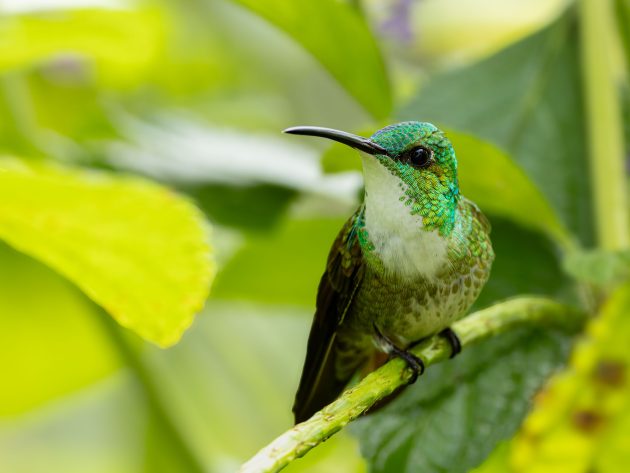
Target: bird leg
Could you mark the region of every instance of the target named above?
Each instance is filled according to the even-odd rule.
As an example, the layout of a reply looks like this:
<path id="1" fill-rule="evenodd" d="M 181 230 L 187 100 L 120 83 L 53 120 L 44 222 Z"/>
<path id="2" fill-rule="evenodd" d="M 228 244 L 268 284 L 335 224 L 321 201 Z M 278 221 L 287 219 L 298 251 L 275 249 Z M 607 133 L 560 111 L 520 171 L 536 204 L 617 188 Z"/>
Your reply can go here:
<path id="1" fill-rule="evenodd" d="M 414 384 L 419 375 L 423 374 L 425 367 L 423 360 L 409 351 L 398 347 L 387 337 L 383 334 L 375 324 L 373 324 L 376 340 L 380 348 L 388 354 L 400 357 L 407 362 L 408 366 L 412 371 L 412 376 L 410 379 L 408 384 Z"/>
<path id="2" fill-rule="evenodd" d="M 454 357 L 461 352 L 462 349 L 460 340 L 456 333 L 449 327 L 441 331 L 438 335 L 445 337 L 451 346 L 451 353 L 450 358 Z"/>

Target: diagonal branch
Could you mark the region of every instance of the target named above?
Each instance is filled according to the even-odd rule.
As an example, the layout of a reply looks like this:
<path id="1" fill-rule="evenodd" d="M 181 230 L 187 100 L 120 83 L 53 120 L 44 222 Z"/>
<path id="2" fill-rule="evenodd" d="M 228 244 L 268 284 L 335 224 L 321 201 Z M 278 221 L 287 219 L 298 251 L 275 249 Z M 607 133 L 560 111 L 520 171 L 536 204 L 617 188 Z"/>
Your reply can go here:
<path id="1" fill-rule="evenodd" d="M 240 468 L 240 473 L 262 473 L 277 472 L 333 435 L 376 403 L 407 383 L 412 375 L 402 359 L 393 359 L 361 380 L 357 385 L 344 392 L 338 399 L 315 414 L 311 418 L 287 431 L 261 450 Z M 457 322 L 451 327 L 459 337 L 463 347 L 467 346 L 519 326 L 534 326 L 554 328 L 569 332 L 577 332 L 586 320 L 586 314 L 548 299 L 537 297 L 519 297 L 495 305 L 475 313 Z M 424 360 L 426 367 L 449 358 L 451 347 L 443 337 L 433 336 L 413 348 L 412 352 Z"/>

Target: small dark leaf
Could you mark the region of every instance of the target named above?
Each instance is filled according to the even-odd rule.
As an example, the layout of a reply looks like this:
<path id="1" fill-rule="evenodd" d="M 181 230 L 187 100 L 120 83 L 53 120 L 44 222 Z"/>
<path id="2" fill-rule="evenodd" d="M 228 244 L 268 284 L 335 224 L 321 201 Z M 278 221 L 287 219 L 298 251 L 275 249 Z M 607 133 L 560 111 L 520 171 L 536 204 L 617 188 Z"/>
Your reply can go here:
<path id="1" fill-rule="evenodd" d="M 209 184 L 188 190 L 190 194 L 194 197 L 201 208 L 213 222 L 224 225 L 243 228 L 248 230 L 261 231 L 271 230 L 283 215 L 292 199 L 296 194 L 295 190 L 284 187 L 268 184 L 261 184 L 244 187 L 216 184 Z"/>

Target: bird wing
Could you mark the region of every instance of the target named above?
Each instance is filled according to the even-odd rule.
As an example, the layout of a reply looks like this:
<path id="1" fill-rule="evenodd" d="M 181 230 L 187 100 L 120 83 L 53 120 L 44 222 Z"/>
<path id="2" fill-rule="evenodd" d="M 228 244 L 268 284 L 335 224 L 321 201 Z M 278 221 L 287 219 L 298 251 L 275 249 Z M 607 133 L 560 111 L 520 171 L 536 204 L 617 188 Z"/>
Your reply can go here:
<path id="1" fill-rule="evenodd" d="M 476 221 L 480 224 L 482 229 L 488 234 L 492 233 L 491 232 L 491 224 L 488 219 L 474 202 L 462 196 L 460 201 L 462 206 L 467 206 L 471 212 L 474 216 Z"/>
<path id="2" fill-rule="evenodd" d="M 338 235 L 330 251 L 326 269 L 320 281 L 316 303 L 316 310 L 308 341 L 305 361 L 293 408 L 296 423 L 301 422 L 335 399 L 350 379 L 338 379 L 335 368 L 336 352 L 335 346 L 337 330 L 345 316 L 361 283 L 364 270 L 361 249 L 357 234 L 358 224 L 364 210 L 360 208 L 345 224 Z"/>

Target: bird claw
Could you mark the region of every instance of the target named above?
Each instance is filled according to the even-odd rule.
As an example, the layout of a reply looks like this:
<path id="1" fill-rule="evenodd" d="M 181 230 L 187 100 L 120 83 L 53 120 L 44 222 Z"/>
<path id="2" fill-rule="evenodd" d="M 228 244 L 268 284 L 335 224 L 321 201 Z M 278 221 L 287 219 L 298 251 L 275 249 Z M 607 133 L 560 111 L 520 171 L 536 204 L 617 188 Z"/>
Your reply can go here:
<path id="1" fill-rule="evenodd" d="M 412 375 L 408 383 L 410 385 L 415 383 L 418 377 L 423 374 L 425 369 L 425 365 L 422 359 L 410 352 L 405 350 L 397 349 L 393 351 L 395 355 L 403 359 L 407 362 L 408 368 L 412 369 Z"/>
<path id="2" fill-rule="evenodd" d="M 425 369 L 425 365 L 422 359 L 409 351 L 398 347 L 378 329 L 375 323 L 373 326 L 375 331 L 377 340 L 380 346 L 388 353 L 403 359 L 407 362 L 407 366 L 412 370 L 412 375 L 408 383 L 409 384 L 414 384 L 419 376 L 423 374 Z"/>
<path id="3" fill-rule="evenodd" d="M 441 331 L 439 335 L 444 336 L 447 340 L 451 346 L 452 351 L 450 357 L 451 358 L 455 357 L 456 355 L 460 353 L 462 349 L 461 342 L 459 338 L 455 332 L 449 327 Z"/>

